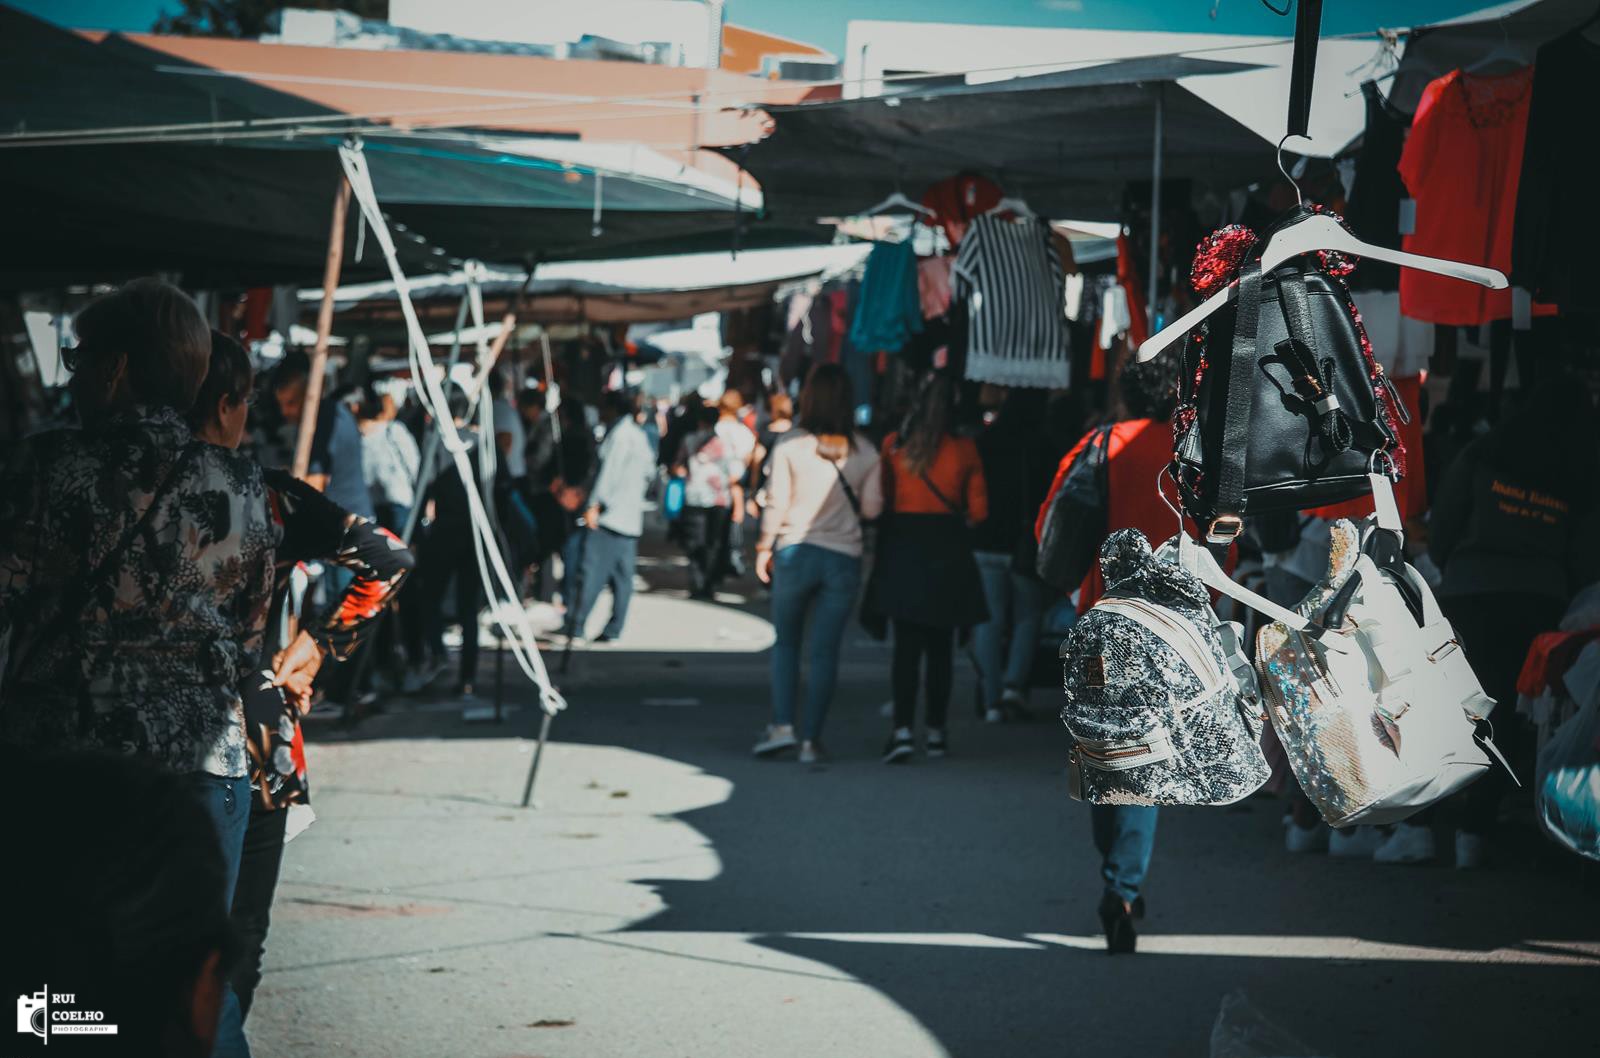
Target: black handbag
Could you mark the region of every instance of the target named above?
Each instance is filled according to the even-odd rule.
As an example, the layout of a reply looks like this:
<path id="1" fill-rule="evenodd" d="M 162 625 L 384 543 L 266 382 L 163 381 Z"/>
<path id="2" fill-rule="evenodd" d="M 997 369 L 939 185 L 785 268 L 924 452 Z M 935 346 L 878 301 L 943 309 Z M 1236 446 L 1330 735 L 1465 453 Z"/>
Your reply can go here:
<path id="1" fill-rule="evenodd" d="M 1258 259 L 1249 260 L 1240 272 L 1237 299 L 1188 336 L 1184 349 L 1173 468 L 1186 512 L 1204 529 L 1209 544 L 1226 545 L 1240 534 L 1243 516 L 1335 504 L 1370 494 L 1373 471 L 1399 478 L 1404 466 L 1398 424 L 1404 414 L 1394 390 L 1374 358 L 1345 284 L 1313 258 L 1303 258 L 1263 273 Z"/>
<path id="2" fill-rule="evenodd" d="M 1035 570 L 1040 579 L 1055 590 L 1066 593 L 1076 589 L 1092 566 L 1107 535 L 1109 448 L 1112 426 L 1100 427 L 1069 469 L 1059 489 L 1050 497 L 1039 539 Z"/>

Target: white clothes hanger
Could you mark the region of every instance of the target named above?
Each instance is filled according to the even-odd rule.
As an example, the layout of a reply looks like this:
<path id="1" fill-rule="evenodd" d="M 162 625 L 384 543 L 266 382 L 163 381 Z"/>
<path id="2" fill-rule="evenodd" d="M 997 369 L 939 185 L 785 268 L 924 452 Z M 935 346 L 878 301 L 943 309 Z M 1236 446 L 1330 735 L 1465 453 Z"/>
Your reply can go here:
<path id="1" fill-rule="evenodd" d="M 934 211 L 908 198 L 898 188 L 880 202 L 857 215 L 864 217 L 868 217 L 890 212 L 909 212 L 924 217 L 930 218 L 934 216 Z"/>
<path id="2" fill-rule="evenodd" d="M 1037 219 L 1037 215 L 1025 201 L 1019 197 L 1005 196 L 993 207 L 985 212 L 985 216 L 1010 212 L 1020 217 L 1031 220 Z"/>
<path id="3" fill-rule="evenodd" d="M 1517 67 L 1528 65 L 1530 60 L 1511 43 L 1504 18 L 1500 18 L 1499 25 L 1502 31 L 1502 41 L 1472 65 L 1463 68 L 1463 73 L 1476 74 L 1498 63 L 1508 63 Z"/>
<path id="4" fill-rule="evenodd" d="M 1496 269 L 1415 254 L 1363 242 L 1327 215 L 1315 214 L 1271 234 L 1261 256 L 1261 268 L 1266 272 L 1289 260 L 1321 250 L 1335 251 L 1366 259 L 1376 260 L 1471 282 L 1492 289 L 1504 289 L 1510 286 L 1506 276 Z M 1237 295 L 1236 281 L 1140 344 L 1136 359 L 1140 363 L 1153 359 Z M 1282 147 L 1288 136 L 1279 145 L 1279 166 L 1282 171 Z"/>

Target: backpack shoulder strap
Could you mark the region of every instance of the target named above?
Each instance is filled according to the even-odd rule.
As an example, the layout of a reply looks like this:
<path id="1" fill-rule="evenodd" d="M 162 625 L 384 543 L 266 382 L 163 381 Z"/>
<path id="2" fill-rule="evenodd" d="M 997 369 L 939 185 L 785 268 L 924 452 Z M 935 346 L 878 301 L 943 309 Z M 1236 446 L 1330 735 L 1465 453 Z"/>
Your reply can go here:
<path id="1" fill-rule="evenodd" d="M 1262 289 L 1262 272 L 1259 259 L 1253 259 L 1246 264 L 1239 277 L 1234 336 L 1230 359 L 1225 419 L 1218 481 L 1212 522 L 1205 530 L 1208 544 L 1224 546 L 1230 544 L 1242 531 L 1243 498 L 1249 429 L 1254 397 L 1254 373 L 1258 355 L 1257 340 Z"/>

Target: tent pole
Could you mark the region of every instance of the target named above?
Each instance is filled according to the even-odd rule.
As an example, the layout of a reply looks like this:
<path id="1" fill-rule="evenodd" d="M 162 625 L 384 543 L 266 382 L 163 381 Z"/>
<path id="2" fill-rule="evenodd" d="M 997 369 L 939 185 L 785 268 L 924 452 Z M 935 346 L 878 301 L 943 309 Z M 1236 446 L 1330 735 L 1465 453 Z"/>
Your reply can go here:
<path id="1" fill-rule="evenodd" d="M 1164 135 L 1164 83 L 1156 83 L 1152 181 L 1150 249 L 1148 265 L 1146 309 L 1151 330 L 1155 329 L 1159 263 L 1159 243 L 1161 224 Z"/>
<path id="2" fill-rule="evenodd" d="M 335 292 L 341 275 L 347 209 L 351 193 L 350 185 L 341 171 L 333 205 L 323 285 L 323 295 L 318 316 L 317 332 L 304 406 L 299 425 L 292 469 L 293 476 L 303 479 L 307 475 L 322 394 L 335 300 Z"/>

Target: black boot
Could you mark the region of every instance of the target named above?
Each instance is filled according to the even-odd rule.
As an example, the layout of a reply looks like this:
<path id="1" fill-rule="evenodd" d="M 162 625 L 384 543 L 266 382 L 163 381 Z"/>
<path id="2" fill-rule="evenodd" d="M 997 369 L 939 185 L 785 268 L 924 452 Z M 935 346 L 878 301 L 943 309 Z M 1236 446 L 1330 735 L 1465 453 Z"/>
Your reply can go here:
<path id="1" fill-rule="evenodd" d="M 1134 953 L 1136 945 L 1136 934 L 1130 907 L 1116 894 L 1107 891 L 1099 906 L 1099 914 L 1105 934 L 1108 954 Z"/>

